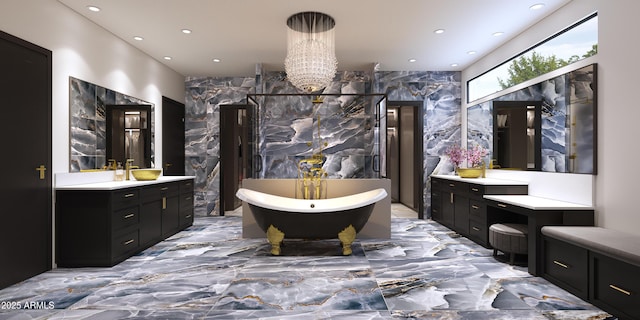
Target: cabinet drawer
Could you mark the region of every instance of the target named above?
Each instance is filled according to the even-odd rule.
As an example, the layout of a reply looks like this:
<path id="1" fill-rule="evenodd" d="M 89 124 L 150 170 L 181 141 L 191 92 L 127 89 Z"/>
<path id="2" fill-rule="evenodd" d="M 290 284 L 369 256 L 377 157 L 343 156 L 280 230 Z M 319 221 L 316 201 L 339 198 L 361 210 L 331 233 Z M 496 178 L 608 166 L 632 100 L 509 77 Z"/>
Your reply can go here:
<path id="1" fill-rule="evenodd" d="M 471 184 L 469 184 L 468 189 L 469 195 L 475 197 L 482 198 L 485 192 L 485 187 L 481 185 Z"/>
<path id="2" fill-rule="evenodd" d="M 603 306 L 608 311 L 621 318 L 627 318 L 640 319 L 640 277 L 636 276 L 640 273 L 640 267 L 636 266 L 595 253 L 591 253 L 591 262 L 593 287 L 590 293 L 590 298 L 597 306 Z"/>
<path id="3" fill-rule="evenodd" d="M 479 222 L 483 222 L 486 221 L 487 214 L 486 211 L 486 205 L 483 201 L 479 201 L 471 199 L 470 198 L 469 205 L 469 213 L 470 219 L 473 219 Z"/>
<path id="4" fill-rule="evenodd" d="M 112 230 L 117 230 L 133 225 L 137 224 L 139 221 L 139 206 L 135 206 L 123 209 L 113 212 L 112 217 Z"/>
<path id="5" fill-rule="evenodd" d="M 113 210 L 117 210 L 123 208 L 132 206 L 138 204 L 139 200 L 139 193 L 138 189 L 123 189 L 125 190 L 114 191 L 112 194 L 112 202 Z"/>
<path id="6" fill-rule="evenodd" d="M 470 220 L 469 231 L 469 238 L 474 241 L 484 246 L 488 246 L 488 235 L 485 223 L 482 223 L 475 220 Z"/>
<path id="7" fill-rule="evenodd" d="M 182 210 L 180 213 L 179 223 L 181 228 L 184 228 L 188 226 L 193 224 L 194 219 L 193 214 L 193 209 L 189 209 L 191 210 Z"/>
<path id="8" fill-rule="evenodd" d="M 550 281 L 568 291 L 583 299 L 588 299 L 588 251 L 583 248 L 575 246 L 565 242 L 550 238 L 544 236 L 543 245 L 544 250 L 543 275 Z"/>
<path id="9" fill-rule="evenodd" d="M 163 184 L 158 184 L 142 188 L 141 193 L 141 197 L 143 202 L 147 202 L 156 200 L 166 196 L 175 195 L 180 192 L 180 187 L 178 183 L 165 183 Z"/>
<path id="10" fill-rule="evenodd" d="M 137 250 L 139 243 L 139 230 L 137 229 L 130 232 L 116 237 L 113 239 L 112 246 L 112 257 L 116 258 L 122 255 L 128 254 Z"/>
<path id="11" fill-rule="evenodd" d="M 190 209 L 192 210 L 194 206 L 193 199 L 193 194 L 181 194 L 180 197 L 179 204 L 180 210 Z"/>
<path id="12" fill-rule="evenodd" d="M 188 181 L 184 181 L 180 182 L 179 187 L 180 193 L 193 193 L 194 189 L 193 182 L 192 180 L 186 180 Z"/>

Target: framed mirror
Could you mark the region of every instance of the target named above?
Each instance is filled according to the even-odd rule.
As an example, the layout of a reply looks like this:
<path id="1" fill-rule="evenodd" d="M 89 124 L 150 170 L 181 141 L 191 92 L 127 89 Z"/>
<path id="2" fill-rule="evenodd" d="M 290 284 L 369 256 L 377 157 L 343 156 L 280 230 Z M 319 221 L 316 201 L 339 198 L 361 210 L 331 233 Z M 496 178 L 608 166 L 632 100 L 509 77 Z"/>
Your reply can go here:
<path id="1" fill-rule="evenodd" d="M 110 135 L 110 128 L 107 128 L 107 106 L 117 106 L 121 105 L 128 106 L 144 106 L 148 113 L 146 121 L 147 133 L 145 137 L 145 142 L 149 149 L 145 157 L 151 159 L 140 163 L 139 167 L 154 167 L 154 104 L 76 78 L 70 77 L 69 87 L 70 119 L 69 137 L 70 155 L 69 172 L 76 172 L 101 170 L 107 165 L 109 160 L 107 148 L 108 144 L 107 140 Z"/>
<path id="2" fill-rule="evenodd" d="M 545 80 L 480 103 L 467 108 L 467 140 L 469 146 L 478 145 L 490 150 L 490 156 L 500 167 L 512 169 L 568 173 L 597 174 L 596 152 L 597 108 L 597 64 L 591 64 L 560 74 L 550 73 Z M 514 154 L 520 155 L 520 159 L 513 163 L 506 159 Z M 521 128 L 515 131 L 510 126 L 517 123 Z M 521 157 L 527 157 L 526 167 Z M 530 136 L 523 136 L 523 133 L 531 132 Z M 512 135 L 511 131 L 520 133 Z"/>

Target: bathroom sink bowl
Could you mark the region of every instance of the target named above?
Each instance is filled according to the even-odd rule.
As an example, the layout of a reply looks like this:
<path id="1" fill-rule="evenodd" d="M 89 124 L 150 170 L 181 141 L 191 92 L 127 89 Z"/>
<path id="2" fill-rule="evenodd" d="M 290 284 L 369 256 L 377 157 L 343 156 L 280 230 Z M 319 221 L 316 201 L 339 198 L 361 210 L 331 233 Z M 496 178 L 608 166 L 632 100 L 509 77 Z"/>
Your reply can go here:
<path id="1" fill-rule="evenodd" d="M 131 173 L 136 180 L 142 181 L 155 180 L 159 177 L 161 173 L 161 169 L 134 169 L 136 170 L 131 170 Z"/>

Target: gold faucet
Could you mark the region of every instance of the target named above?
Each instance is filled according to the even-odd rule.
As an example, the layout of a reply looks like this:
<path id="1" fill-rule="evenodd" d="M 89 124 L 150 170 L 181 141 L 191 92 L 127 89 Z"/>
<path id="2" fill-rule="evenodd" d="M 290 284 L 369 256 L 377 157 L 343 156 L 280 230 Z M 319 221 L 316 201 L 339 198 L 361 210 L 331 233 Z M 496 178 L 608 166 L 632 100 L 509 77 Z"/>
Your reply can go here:
<path id="1" fill-rule="evenodd" d="M 130 164 L 134 162 L 134 159 L 127 159 L 125 163 L 125 172 L 126 170 L 125 176 L 126 180 L 130 180 L 130 172 L 133 166 Z"/>
<path id="2" fill-rule="evenodd" d="M 109 159 L 108 162 L 109 163 L 106 169 L 109 170 L 115 170 L 117 169 L 116 160 L 114 159 Z"/>

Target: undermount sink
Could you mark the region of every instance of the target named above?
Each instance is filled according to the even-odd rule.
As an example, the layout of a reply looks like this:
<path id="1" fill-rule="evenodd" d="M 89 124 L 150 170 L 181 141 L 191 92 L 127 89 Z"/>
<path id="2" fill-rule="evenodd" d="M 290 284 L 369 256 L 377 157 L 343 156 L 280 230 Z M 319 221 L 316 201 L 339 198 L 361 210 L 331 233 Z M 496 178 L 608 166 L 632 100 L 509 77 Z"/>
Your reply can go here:
<path id="1" fill-rule="evenodd" d="M 135 170 L 131 170 L 131 174 L 136 180 L 140 181 L 144 181 L 155 180 L 159 177 L 161 173 L 161 169 L 133 169 Z"/>

